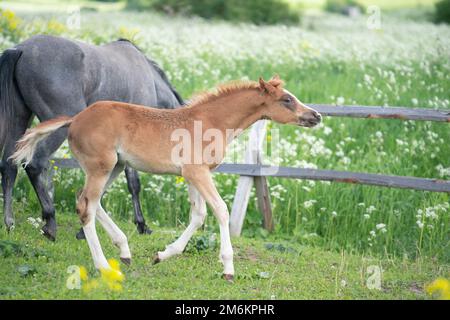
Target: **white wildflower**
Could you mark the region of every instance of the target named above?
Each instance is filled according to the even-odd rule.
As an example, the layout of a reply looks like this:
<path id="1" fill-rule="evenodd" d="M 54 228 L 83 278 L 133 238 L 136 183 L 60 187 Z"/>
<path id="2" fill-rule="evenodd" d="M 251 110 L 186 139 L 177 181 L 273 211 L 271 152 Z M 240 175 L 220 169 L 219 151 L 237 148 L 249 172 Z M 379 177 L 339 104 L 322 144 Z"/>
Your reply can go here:
<path id="1" fill-rule="evenodd" d="M 304 206 L 305 208 L 309 208 L 313 206 L 317 201 L 318 200 L 309 200 L 304 202 Z"/>

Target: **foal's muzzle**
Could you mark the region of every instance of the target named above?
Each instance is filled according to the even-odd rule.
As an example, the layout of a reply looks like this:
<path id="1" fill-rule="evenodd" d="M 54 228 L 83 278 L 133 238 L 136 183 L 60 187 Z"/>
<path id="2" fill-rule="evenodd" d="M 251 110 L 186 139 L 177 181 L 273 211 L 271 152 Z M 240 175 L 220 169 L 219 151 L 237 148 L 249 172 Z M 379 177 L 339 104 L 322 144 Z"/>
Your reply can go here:
<path id="1" fill-rule="evenodd" d="M 299 118 L 299 125 L 302 126 L 307 127 L 311 127 L 315 126 L 321 122 L 322 118 L 320 114 L 314 110 L 309 110 L 311 111 L 304 112 Z"/>

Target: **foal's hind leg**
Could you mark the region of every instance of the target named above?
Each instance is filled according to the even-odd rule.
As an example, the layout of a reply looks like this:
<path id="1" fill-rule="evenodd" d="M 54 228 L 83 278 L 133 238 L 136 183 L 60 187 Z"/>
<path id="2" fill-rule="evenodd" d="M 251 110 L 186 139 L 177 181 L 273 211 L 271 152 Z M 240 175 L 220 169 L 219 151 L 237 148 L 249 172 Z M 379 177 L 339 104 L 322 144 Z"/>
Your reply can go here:
<path id="1" fill-rule="evenodd" d="M 83 225 L 83 230 L 94 260 L 94 263 L 97 269 L 104 268 L 110 268 L 103 253 L 95 229 L 95 218 L 97 218 L 102 226 L 111 238 L 113 242 L 120 250 L 120 257 L 123 262 L 127 264 L 131 264 L 131 254 L 128 246 L 128 242 L 126 236 L 103 209 L 100 202 L 101 197 L 108 187 L 123 169 L 123 165 L 117 164 L 109 174 L 105 169 L 103 175 L 94 169 L 95 174 L 89 173 L 89 165 L 87 170 L 86 183 L 85 187 L 78 199 L 77 210 Z M 104 161 L 100 161 L 103 167 L 107 165 Z"/>
<path id="2" fill-rule="evenodd" d="M 100 199 L 108 179 L 109 174 L 99 175 L 91 174 L 87 171 L 86 176 L 86 182 L 85 187 L 78 199 L 77 204 L 77 213 L 83 226 L 84 233 L 93 258 L 95 267 L 98 269 L 105 268 L 109 268 L 109 265 L 104 255 L 96 232 L 95 225 L 96 213 L 100 205 Z"/>
<path id="3" fill-rule="evenodd" d="M 207 214 L 205 201 L 197 190 L 193 185 L 189 184 L 188 187 L 191 206 L 191 220 L 189 225 L 178 239 L 174 242 L 166 247 L 165 251 L 159 252 L 155 258 L 154 263 L 167 259 L 174 255 L 179 254 L 183 252 L 188 242 L 197 229 L 201 227 Z"/>

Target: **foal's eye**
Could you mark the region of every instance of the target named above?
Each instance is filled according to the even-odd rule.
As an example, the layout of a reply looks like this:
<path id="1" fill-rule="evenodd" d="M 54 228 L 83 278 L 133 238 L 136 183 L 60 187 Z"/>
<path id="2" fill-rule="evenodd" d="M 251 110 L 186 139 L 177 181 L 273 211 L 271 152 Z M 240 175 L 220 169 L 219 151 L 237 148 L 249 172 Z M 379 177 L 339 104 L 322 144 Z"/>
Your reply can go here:
<path id="1" fill-rule="evenodd" d="M 287 97 L 283 97 L 283 103 L 287 104 L 291 104 L 292 102 L 292 98 L 289 96 L 285 96 Z"/>

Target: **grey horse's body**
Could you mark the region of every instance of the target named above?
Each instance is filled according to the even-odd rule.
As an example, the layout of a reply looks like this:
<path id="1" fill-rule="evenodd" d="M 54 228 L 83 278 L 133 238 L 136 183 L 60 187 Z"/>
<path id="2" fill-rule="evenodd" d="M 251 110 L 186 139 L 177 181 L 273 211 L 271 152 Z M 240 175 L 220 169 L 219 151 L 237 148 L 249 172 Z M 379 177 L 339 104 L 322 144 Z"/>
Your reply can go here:
<path id="1" fill-rule="evenodd" d="M 16 142 L 24 133 L 35 114 L 41 122 L 63 115 L 73 116 L 94 102 L 100 100 L 113 100 L 166 108 L 174 108 L 182 104 L 182 99 L 170 84 L 162 70 L 152 61 L 147 58 L 130 42 L 121 40 L 98 46 L 51 36 L 35 36 L 4 52 L 0 58 L 0 154 L 3 150 L 1 166 L 5 221 L 8 230 L 14 223 L 12 208 L 12 191 L 18 168 L 8 159 L 13 152 Z M 67 134 L 67 129 L 61 129 L 54 133 L 45 143 L 41 145 L 32 161 L 25 169 L 42 206 L 42 216 L 45 222 L 43 229 L 45 235 L 51 239 L 55 239 L 56 231 L 55 210 L 46 177 L 46 172 L 49 158 L 63 142 Z M 140 187 L 137 172 L 131 169 L 125 169 L 129 188 L 132 195 L 138 229 L 142 233 L 151 231 L 147 229 L 142 215 L 138 196 Z"/>

